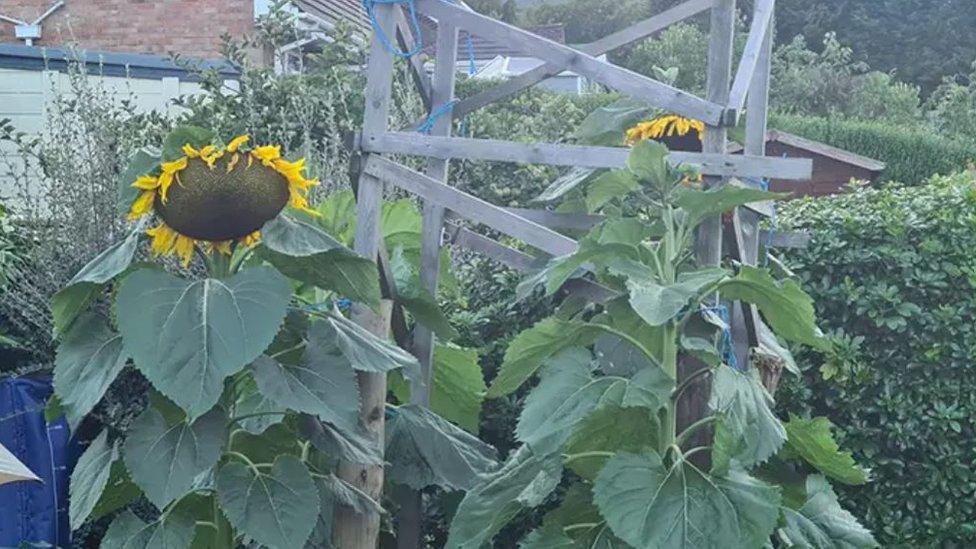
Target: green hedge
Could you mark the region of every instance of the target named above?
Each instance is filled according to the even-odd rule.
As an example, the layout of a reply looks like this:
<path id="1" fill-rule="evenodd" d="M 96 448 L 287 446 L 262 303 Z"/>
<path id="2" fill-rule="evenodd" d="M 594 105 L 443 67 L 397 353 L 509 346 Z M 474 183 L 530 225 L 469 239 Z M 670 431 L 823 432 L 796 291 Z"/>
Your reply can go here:
<path id="1" fill-rule="evenodd" d="M 858 462 L 872 469 L 873 482 L 841 493 L 845 507 L 855 511 L 884 546 L 935 547 L 976 547 L 976 358 L 976 173 L 969 172 L 931 179 L 926 186 L 857 190 L 839 197 L 792 201 L 781 209 L 781 227 L 810 230 L 814 239 L 807 250 L 792 253 L 787 260 L 814 298 L 823 327 L 838 336 L 839 355 L 827 361 L 812 355 L 804 356 L 807 391 L 789 383 L 777 395 L 781 408 L 795 411 L 807 407 L 813 414 L 829 416 L 843 430 L 841 446 L 854 450 Z"/>
<path id="2" fill-rule="evenodd" d="M 781 115 L 773 115 L 770 120 L 770 127 L 799 135 L 885 162 L 887 166 L 881 180 L 902 182 L 909 185 L 919 184 L 936 174 L 949 174 L 976 159 L 976 143 L 957 140 L 940 136 L 923 127 L 900 127 L 878 122 Z"/>

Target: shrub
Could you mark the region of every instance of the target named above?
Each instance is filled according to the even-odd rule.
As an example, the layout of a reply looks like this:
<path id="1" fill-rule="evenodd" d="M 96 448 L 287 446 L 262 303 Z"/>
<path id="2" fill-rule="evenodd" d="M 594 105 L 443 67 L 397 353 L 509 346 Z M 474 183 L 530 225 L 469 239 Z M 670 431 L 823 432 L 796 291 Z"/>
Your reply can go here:
<path id="1" fill-rule="evenodd" d="M 883 161 L 888 165 L 881 179 L 887 181 L 898 181 L 908 185 L 920 185 L 933 175 L 952 173 L 976 158 L 976 144 L 940 136 L 923 127 L 897 126 L 879 122 L 847 120 L 835 117 L 829 118 L 775 115 L 770 118 L 770 127 L 789 132 Z"/>
<path id="2" fill-rule="evenodd" d="M 883 546 L 898 544 L 915 547 L 961 547 L 976 544 L 976 510 L 976 458 L 971 449 L 976 430 L 976 377 L 973 370 L 976 353 L 976 262 L 976 188 L 973 171 L 931 179 L 926 186 L 859 189 L 836 198 L 793 200 L 780 212 L 781 226 L 811 231 L 813 238 L 809 248 L 789 254 L 788 261 L 813 297 L 823 328 L 833 330 L 839 342 L 839 355 L 822 366 L 815 355 L 801 355 L 808 391 L 789 386 L 777 398 L 782 409 L 806 407 L 811 414 L 828 416 L 843 429 L 841 445 L 854 450 L 858 462 L 872 469 L 873 483 L 841 493 L 842 501 L 876 533 Z"/>

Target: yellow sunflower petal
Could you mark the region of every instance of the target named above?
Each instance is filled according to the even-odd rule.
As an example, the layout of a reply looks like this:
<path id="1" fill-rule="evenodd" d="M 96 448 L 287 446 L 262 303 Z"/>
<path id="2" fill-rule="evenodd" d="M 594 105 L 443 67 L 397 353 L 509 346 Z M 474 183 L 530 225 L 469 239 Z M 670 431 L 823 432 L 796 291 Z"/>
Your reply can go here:
<path id="1" fill-rule="evenodd" d="M 192 258 L 195 243 L 194 239 L 183 235 L 177 234 L 173 250 L 174 253 L 181 258 L 184 267 L 188 267 Z"/>
<path id="2" fill-rule="evenodd" d="M 151 248 L 152 253 L 157 256 L 162 256 L 170 254 L 175 244 L 178 234 L 165 223 L 162 223 L 155 227 L 149 229 L 145 232 L 152 239 Z"/>
<path id="3" fill-rule="evenodd" d="M 186 168 L 188 161 L 188 157 L 182 157 L 178 159 L 170 162 L 165 162 L 161 164 L 161 169 L 164 174 L 168 173 L 172 174 L 177 172 Z"/>
<path id="4" fill-rule="evenodd" d="M 242 244 L 247 247 L 251 247 L 255 246 L 260 242 L 261 236 L 260 231 L 256 231 L 238 240 Z"/>
<path id="5" fill-rule="evenodd" d="M 280 146 L 277 145 L 273 146 L 270 145 L 266 146 L 257 147 L 250 152 L 256 158 L 262 161 L 265 166 L 273 167 L 273 161 L 278 159 L 281 157 L 280 152 Z"/>
<path id="6" fill-rule="evenodd" d="M 228 164 L 226 169 L 226 173 L 230 173 L 236 167 L 239 162 L 240 158 L 239 154 L 235 152 L 232 157 Z"/>
<path id="7" fill-rule="evenodd" d="M 189 158 L 196 158 L 200 156 L 200 152 L 191 145 L 192 144 L 186 143 L 182 148 L 183 153 Z"/>
<path id="8" fill-rule="evenodd" d="M 161 199 L 164 204 L 168 202 L 168 191 L 175 177 L 175 173 L 168 173 L 164 172 L 159 178 L 159 191 Z"/>
<path id="9" fill-rule="evenodd" d="M 227 151 L 234 153 L 238 152 L 239 148 L 244 145 L 249 141 L 249 135 L 241 135 L 234 138 L 226 147 Z"/>
<path id="10" fill-rule="evenodd" d="M 151 212 L 156 194 L 156 190 L 148 190 L 142 192 L 139 197 L 135 200 L 131 206 L 128 218 L 131 221 L 143 216 Z"/>
<path id="11" fill-rule="evenodd" d="M 149 175 L 144 175 L 137 178 L 135 182 L 131 185 L 132 187 L 143 190 L 153 190 L 159 187 L 159 180 L 157 177 Z"/>

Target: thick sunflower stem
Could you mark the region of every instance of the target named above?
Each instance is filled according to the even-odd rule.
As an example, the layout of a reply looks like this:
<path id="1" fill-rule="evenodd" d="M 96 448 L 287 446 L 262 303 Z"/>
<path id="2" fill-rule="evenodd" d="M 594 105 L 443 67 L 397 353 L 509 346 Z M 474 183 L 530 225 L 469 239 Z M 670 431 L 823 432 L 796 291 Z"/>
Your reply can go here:
<path id="1" fill-rule="evenodd" d="M 215 278 L 225 278 L 231 275 L 231 257 L 215 250 L 209 254 L 210 260 L 208 266 L 210 271 L 210 275 Z"/>

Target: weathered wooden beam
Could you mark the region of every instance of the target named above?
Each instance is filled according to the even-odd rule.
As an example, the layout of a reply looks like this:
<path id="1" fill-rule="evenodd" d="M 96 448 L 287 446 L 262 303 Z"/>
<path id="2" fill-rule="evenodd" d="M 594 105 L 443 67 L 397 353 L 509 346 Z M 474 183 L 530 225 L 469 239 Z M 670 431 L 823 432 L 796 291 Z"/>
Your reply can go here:
<path id="1" fill-rule="evenodd" d="M 431 111 L 431 84 L 420 55 L 414 55 L 406 59 L 410 66 L 411 77 L 423 103 L 425 110 Z M 396 6 L 395 14 L 397 33 L 397 40 L 403 51 L 412 51 L 417 43 L 409 21 L 400 6 Z"/>
<path id="2" fill-rule="evenodd" d="M 562 66 L 623 93 L 674 113 L 715 125 L 726 125 L 725 105 L 709 101 L 624 68 L 618 67 L 572 48 L 538 36 L 532 33 L 440 0 L 415 0 L 418 11 L 433 17 L 442 23 L 451 23 L 485 38 L 508 45 L 531 56 Z"/>
<path id="3" fill-rule="evenodd" d="M 391 132 L 384 134 L 363 134 L 360 145 L 367 152 L 417 155 L 438 158 L 460 158 L 476 160 L 598 168 L 624 168 L 630 151 L 626 148 L 538 143 L 520 143 L 512 141 L 432 136 L 417 133 Z M 673 151 L 668 156 L 673 163 L 693 166 L 706 175 L 746 178 L 772 177 L 777 179 L 800 180 L 809 179 L 812 174 L 812 159 L 780 158 Z"/>
<path id="4" fill-rule="evenodd" d="M 771 36 L 771 24 L 775 7 L 775 0 L 755 0 L 753 14 L 749 35 L 736 74 L 729 98 L 728 107 L 737 113 L 743 109 L 751 86 L 755 81 L 755 75 L 767 43 L 767 38 Z"/>
<path id="5" fill-rule="evenodd" d="M 598 40 L 578 47 L 581 52 L 597 57 L 647 37 L 674 24 L 704 11 L 711 7 L 714 0 L 690 0 Z M 489 89 L 459 101 L 455 106 L 453 112 L 455 118 L 460 118 L 478 109 L 516 94 L 542 81 L 566 70 L 565 64 L 546 63 L 520 75 L 515 76 Z"/>
<path id="6" fill-rule="evenodd" d="M 481 223 L 524 242 L 554 256 L 560 256 L 574 252 L 577 248 L 577 243 L 572 239 L 536 223 L 528 220 L 483 200 L 453 188 L 441 182 L 389 160 L 371 154 L 364 165 L 365 173 L 408 191 L 426 200 L 439 205 L 477 223 Z"/>

